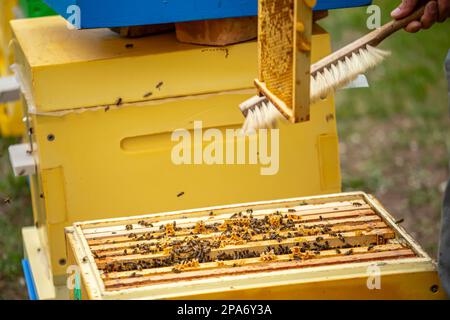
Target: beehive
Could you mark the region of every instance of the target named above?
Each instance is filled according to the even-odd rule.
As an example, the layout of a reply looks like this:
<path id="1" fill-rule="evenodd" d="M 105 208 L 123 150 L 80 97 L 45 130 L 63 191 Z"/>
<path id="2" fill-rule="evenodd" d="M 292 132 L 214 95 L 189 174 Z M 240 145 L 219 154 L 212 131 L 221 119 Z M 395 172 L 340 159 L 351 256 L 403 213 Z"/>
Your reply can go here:
<path id="1" fill-rule="evenodd" d="M 27 92 L 26 105 L 30 137 L 26 141 L 34 146 L 32 154 L 36 161 L 36 175 L 30 176 L 30 182 L 36 235 L 46 259 L 30 259 L 30 265 L 44 264 L 52 269 L 46 281 L 65 286 L 67 256 L 64 244 L 64 228 L 78 221 L 121 217 L 151 212 L 161 212 L 218 205 L 336 192 L 340 191 L 338 144 L 333 97 L 319 102 L 312 112 L 312 121 L 302 126 L 297 125 L 285 126 L 280 129 L 279 173 L 271 176 L 261 176 L 261 164 L 225 165 L 175 165 L 171 159 L 172 148 L 177 144 L 171 138 L 174 129 L 185 129 L 194 134 L 194 121 L 203 121 L 203 129 L 216 128 L 222 131 L 241 127 L 244 119 L 237 105 L 255 94 L 253 82 L 257 72 L 256 42 L 252 41 L 221 48 L 205 47 L 178 43 L 174 32 L 136 39 L 123 39 L 110 30 L 69 30 L 61 16 L 13 21 L 15 49 L 18 73 Z M 318 60 L 331 52 L 329 35 L 319 27 L 315 27 L 313 58 Z M 239 137 L 223 140 L 236 146 Z"/>
<path id="2" fill-rule="evenodd" d="M 293 122 L 306 121 L 310 120 L 310 77 L 312 21 L 312 8 L 316 5 L 316 0 L 258 0 L 258 27 L 259 77 L 255 83 L 260 92 L 270 100 L 286 118 Z"/>
<path id="3" fill-rule="evenodd" d="M 17 4 L 17 0 L 4 0 L 0 2 L 0 77 L 3 77 L 11 75 L 10 66 L 13 62 L 13 53 L 10 47 L 10 42 L 12 38 L 11 29 L 9 24 L 10 20 L 14 19 L 15 17 L 13 10 Z M 0 103 L 0 136 L 20 136 L 24 131 L 24 126 L 22 121 L 23 115 L 21 102 L 9 102 L 7 103 Z"/>
<path id="4" fill-rule="evenodd" d="M 80 266 L 85 298 L 93 299 L 136 298 L 279 298 L 442 298 L 433 262 L 402 228 L 398 227 L 393 219 L 375 199 L 363 193 L 349 193 L 315 197 L 263 202 L 157 214 L 126 218 L 76 223 L 65 230 L 72 261 Z M 380 288 L 370 288 L 367 280 L 371 275 L 369 269 L 374 266 L 380 270 Z"/>

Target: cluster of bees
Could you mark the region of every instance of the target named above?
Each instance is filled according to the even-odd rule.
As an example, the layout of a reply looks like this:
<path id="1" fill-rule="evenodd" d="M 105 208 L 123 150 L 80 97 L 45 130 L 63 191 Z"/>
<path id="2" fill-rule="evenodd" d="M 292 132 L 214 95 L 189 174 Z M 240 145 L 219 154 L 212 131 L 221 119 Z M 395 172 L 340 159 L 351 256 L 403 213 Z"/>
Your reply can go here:
<path id="1" fill-rule="evenodd" d="M 340 233 L 333 233 L 331 228 L 322 224 L 314 226 L 304 226 L 297 224 L 300 217 L 295 215 L 295 210 L 289 209 L 288 213 L 283 215 L 279 212 L 254 218 L 252 209 L 244 213 L 239 212 L 220 222 L 209 222 L 201 221 L 189 226 L 180 227 L 174 222 L 159 226 L 158 230 L 139 234 L 129 233 L 129 237 L 137 241 L 142 240 L 155 240 L 150 243 L 139 243 L 123 251 L 124 255 L 133 254 L 150 255 L 139 260 L 123 262 L 112 262 L 105 265 L 104 272 L 110 272 L 140 270 L 152 268 L 171 267 L 173 272 L 177 273 L 189 268 L 193 269 L 198 268 L 201 263 L 216 262 L 220 267 L 224 261 L 257 258 L 264 262 L 275 261 L 279 255 L 291 255 L 292 260 L 303 260 L 312 258 L 323 250 L 333 249 L 322 235 L 327 234 L 339 238 L 343 244 L 335 249 L 337 254 L 352 254 L 352 248 L 360 245 L 350 245 Z M 277 240 L 280 244 L 276 246 L 270 245 L 253 250 L 243 248 L 235 251 L 226 250 L 227 246 L 234 245 L 241 245 L 251 242 L 255 243 L 267 240 Z M 285 246 L 281 244 L 284 239 L 299 238 L 304 236 L 316 236 L 316 241 L 310 242 L 298 241 Z M 139 225 L 146 227 L 154 227 L 152 223 L 144 221 L 139 221 Z M 129 231 L 133 230 L 133 225 L 128 225 L 124 228 Z M 340 250 L 344 248 L 348 249 L 343 252 Z M 158 253 L 157 257 L 150 256 Z"/>

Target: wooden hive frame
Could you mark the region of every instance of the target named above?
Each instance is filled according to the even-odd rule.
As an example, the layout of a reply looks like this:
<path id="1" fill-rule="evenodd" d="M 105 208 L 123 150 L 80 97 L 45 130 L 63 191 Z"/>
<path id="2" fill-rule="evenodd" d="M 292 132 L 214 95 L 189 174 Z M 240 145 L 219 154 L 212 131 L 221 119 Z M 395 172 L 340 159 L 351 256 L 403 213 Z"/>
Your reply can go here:
<path id="1" fill-rule="evenodd" d="M 258 0 L 258 45 L 259 79 L 255 79 L 255 84 L 260 93 L 267 97 L 287 119 L 294 123 L 310 120 L 310 84 L 311 46 L 313 15 L 313 8 L 316 4 L 316 0 Z"/>
<path id="2" fill-rule="evenodd" d="M 328 280 L 331 274 L 342 277 L 356 276 L 376 261 L 380 261 L 384 273 L 413 272 L 410 270 L 431 272 L 435 269 L 432 261 L 426 254 L 373 197 L 361 192 L 243 204 L 156 214 L 134 217 L 76 223 L 66 230 L 69 247 L 81 269 L 81 273 L 88 297 L 93 299 L 142 298 L 174 298 L 216 292 L 234 287 L 250 289 L 260 286 L 270 287 L 286 283 L 302 283 L 325 275 Z M 274 239 L 259 239 L 264 233 L 254 235 L 251 240 L 240 243 L 229 243 L 210 250 L 211 260 L 193 263 L 191 260 L 181 264 L 132 270 L 110 270 L 106 273 L 108 265 L 123 265 L 129 262 L 150 261 L 168 256 L 164 248 L 159 248 L 154 252 L 141 252 L 136 248 L 161 246 L 164 241 L 191 237 L 188 230 L 195 233 L 201 241 L 211 238 L 217 230 L 206 231 L 206 225 L 229 223 L 246 217 L 261 218 L 268 214 L 272 217 L 279 217 L 294 220 L 297 230 L 303 230 L 304 235 Z M 246 252 L 245 250 L 257 251 L 258 255 L 250 257 L 234 255 L 231 260 L 215 261 L 220 253 Z M 275 252 L 279 245 L 286 246 L 289 250 Z M 298 250 L 305 242 L 311 247 L 306 250 Z M 176 220 L 175 229 L 167 228 Z M 151 233 L 155 236 L 150 239 L 143 237 Z M 280 230 L 278 234 L 290 233 Z"/>

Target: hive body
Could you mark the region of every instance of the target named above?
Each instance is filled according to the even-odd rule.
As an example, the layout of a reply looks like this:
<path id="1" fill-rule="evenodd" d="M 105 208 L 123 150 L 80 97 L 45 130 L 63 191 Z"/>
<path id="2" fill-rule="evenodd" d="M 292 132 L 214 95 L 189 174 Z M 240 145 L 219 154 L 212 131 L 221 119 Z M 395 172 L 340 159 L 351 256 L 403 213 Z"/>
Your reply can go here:
<path id="1" fill-rule="evenodd" d="M 0 77 L 10 76 L 11 72 L 9 68 L 13 62 L 13 53 L 9 45 L 12 38 L 11 30 L 9 22 L 16 17 L 12 9 L 17 5 L 17 1 L 13 0 L 5 0 L 0 2 Z M 23 134 L 24 128 L 22 121 L 23 114 L 22 111 L 22 104 L 19 102 L 9 102 L 7 103 L 0 103 L 0 135 L 5 137 L 14 136 L 19 136 Z"/>
<path id="2" fill-rule="evenodd" d="M 282 126 L 279 133 L 280 143 L 279 170 L 277 174 L 268 176 L 261 175 L 262 165 L 175 165 L 171 160 L 171 151 L 176 143 L 171 140 L 172 131 L 183 127 L 193 134 L 194 121 L 202 121 L 203 128 L 217 128 L 221 131 L 240 128 L 244 119 L 237 106 L 247 98 L 255 94 L 253 80 L 257 75 L 257 53 L 255 41 L 219 48 L 179 44 L 172 33 L 137 39 L 123 39 L 109 30 L 69 30 L 61 17 L 48 17 L 14 22 L 15 47 L 19 73 L 29 93 L 26 100 L 31 134 L 28 139 L 37 163 L 37 173 L 30 180 L 36 226 L 34 236 L 38 237 L 45 254 L 45 262 L 51 270 L 48 281 L 58 285 L 65 284 L 67 257 L 63 228 L 78 221 L 102 219 L 235 203 L 340 192 L 340 176 L 334 102 L 332 97 L 319 103 L 312 111 L 311 121 L 303 125 Z M 313 41 L 313 59 L 317 60 L 330 53 L 330 39 L 325 31 L 316 26 Z M 236 143 L 239 138 L 227 139 L 226 144 Z M 40 259 L 30 264 L 44 263 Z"/>

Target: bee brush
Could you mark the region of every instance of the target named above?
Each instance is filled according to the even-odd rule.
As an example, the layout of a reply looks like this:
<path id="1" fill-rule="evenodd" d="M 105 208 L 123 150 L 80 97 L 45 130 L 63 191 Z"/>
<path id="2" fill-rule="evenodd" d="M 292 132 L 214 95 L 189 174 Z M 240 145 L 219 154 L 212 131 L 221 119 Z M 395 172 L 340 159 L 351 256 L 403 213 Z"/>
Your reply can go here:
<path id="1" fill-rule="evenodd" d="M 410 15 L 400 20 L 393 20 L 359 39 L 324 58 L 311 66 L 311 103 L 313 103 L 355 80 L 359 75 L 373 68 L 382 62 L 390 53 L 386 51 L 376 48 L 380 43 L 391 35 L 407 26 L 411 22 L 419 19 L 424 14 L 425 6 L 421 6 Z M 246 133 L 262 128 L 273 128 L 279 120 L 286 119 L 279 106 L 281 102 L 276 96 L 270 95 L 264 95 L 264 93 L 260 96 L 256 96 L 242 103 L 240 108 L 246 118 L 242 131 Z M 255 82 L 256 86 L 260 88 L 262 86 L 257 79 Z"/>

